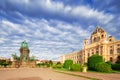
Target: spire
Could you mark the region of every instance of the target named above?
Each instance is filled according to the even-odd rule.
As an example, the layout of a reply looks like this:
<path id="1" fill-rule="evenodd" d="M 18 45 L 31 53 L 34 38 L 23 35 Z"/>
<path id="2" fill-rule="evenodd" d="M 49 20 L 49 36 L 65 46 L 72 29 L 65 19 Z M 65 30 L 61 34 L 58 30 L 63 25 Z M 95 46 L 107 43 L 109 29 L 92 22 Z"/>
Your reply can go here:
<path id="1" fill-rule="evenodd" d="M 97 34 L 95 33 L 101 32 L 99 33 L 106 32 L 98 25 L 97 25 L 95 30 L 94 30 L 92 34 Z"/>

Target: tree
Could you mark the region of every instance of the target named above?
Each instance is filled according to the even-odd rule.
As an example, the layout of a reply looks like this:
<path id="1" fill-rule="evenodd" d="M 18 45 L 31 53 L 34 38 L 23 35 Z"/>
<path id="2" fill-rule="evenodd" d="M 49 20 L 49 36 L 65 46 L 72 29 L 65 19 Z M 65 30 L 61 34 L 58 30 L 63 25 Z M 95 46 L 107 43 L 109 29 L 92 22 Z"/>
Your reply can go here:
<path id="1" fill-rule="evenodd" d="M 69 69 L 70 69 L 71 65 L 73 64 L 73 60 L 65 60 L 64 64 L 63 65 L 64 68 Z"/>
<path id="2" fill-rule="evenodd" d="M 61 62 L 57 62 L 57 64 L 61 64 Z"/>
<path id="3" fill-rule="evenodd" d="M 0 66 L 7 67 L 7 66 L 12 64 L 12 62 L 11 61 L 1 60 L 0 61 Z"/>
<path id="4" fill-rule="evenodd" d="M 52 60 L 49 60 L 49 64 L 52 65 L 53 65 L 53 64 Z"/>
<path id="5" fill-rule="evenodd" d="M 15 54 L 17 53 L 13 54 L 12 55 L 13 59 L 17 61 L 20 61 L 20 57 Z"/>
<path id="6" fill-rule="evenodd" d="M 96 70 L 95 69 L 96 64 L 100 62 L 104 62 L 102 56 L 100 56 L 96 54 L 94 55 L 92 55 L 92 56 L 88 58 L 88 68 L 92 70 Z"/>

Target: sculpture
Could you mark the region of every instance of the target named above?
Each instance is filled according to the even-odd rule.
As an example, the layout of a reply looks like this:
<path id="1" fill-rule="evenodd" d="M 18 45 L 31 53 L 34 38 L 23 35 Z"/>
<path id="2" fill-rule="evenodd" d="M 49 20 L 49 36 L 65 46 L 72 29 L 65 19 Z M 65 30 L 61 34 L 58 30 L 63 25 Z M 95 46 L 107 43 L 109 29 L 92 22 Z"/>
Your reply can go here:
<path id="1" fill-rule="evenodd" d="M 26 48 L 28 48 L 28 45 L 26 41 L 24 41 L 21 43 L 21 47 Z"/>

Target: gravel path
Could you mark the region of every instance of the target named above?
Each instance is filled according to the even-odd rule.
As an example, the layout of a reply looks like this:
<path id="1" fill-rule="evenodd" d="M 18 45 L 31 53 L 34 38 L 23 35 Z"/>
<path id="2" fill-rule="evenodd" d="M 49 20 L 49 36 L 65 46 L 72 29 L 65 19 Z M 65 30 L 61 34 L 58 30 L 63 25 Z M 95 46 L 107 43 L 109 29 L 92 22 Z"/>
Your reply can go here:
<path id="1" fill-rule="evenodd" d="M 0 69 L 0 80 L 88 80 L 88 79 L 81 77 L 73 76 L 69 75 L 56 72 L 51 69 L 37 68 L 23 68 L 15 69 L 11 68 L 9 69 Z"/>

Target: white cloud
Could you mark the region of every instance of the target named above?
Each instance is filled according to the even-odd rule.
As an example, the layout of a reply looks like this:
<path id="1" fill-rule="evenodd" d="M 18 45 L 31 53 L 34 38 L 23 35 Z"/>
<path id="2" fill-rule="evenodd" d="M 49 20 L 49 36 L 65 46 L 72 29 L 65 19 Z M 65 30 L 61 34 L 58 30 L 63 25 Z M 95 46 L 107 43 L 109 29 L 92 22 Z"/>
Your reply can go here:
<path id="1" fill-rule="evenodd" d="M 31 53 L 29 54 L 33 54 L 38 57 L 46 59 L 50 57 L 50 59 L 58 59 L 59 56 L 57 56 L 62 54 L 65 53 L 73 52 L 71 51 L 80 49 L 81 46 L 79 45 L 81 41 L 81 38 L 83 38 L 87 36 L 88 32 L 85 31 L 87 30 L 82 29 L 81 26 L 76 26 L 72 24 L 66 23 L 60 21 L 52 20 L 49 21 L 44 19 L 39 20 L 34 18 L 35 19 L 30 20 L 30 19 L 27 20 L 26 18 L 25 21 L 21 24 L 17 24 L 6 20 L 4 24 L 4 26 L 8 27 L 7 26 L 9 22 L 10 25 L 8 26 L 12 26 L 11 29 L 14 33 L 15 32 L 17 31 L 17 35 L 16 33 L 9 35 L 9 37 L 5 36 L 4 37 L 3 39 L 7 38 L 11 40 L 10 41 L 9 43 L 4 43 L 9 47 L 4 48 L 6 50 L 7 54 L 9 50 L 11 54 L 12 53 L 17 53 L 19 56 L 19 49 L 23 40 L 27 40 L 30 50 Z M 47 54 L 59 54 L 54 56 L 52 56 Z M 81 36 L 81 35 L 83 32 L 87 32 L 85 34 Z M 2 51 L 1 49 L 0 53 L 4 53 L 5 51 Z M 53 22 L 55 22 L 55 25 L 52 25 Z M 43 54 L 45 54 L 40 56 L 41 52 Z M 0 47 L 0 48 L 4 49 L 3 48 L 3 46 Z M 3 26 L 2 28 L 4 28 Z"/>
<path id="2" fill-rule="evenodd" d="M 6 26 L 7 27 L 13 28 L 14 29 L 18 29 L 18 25 L 12 23 L 6 20 L 2 20 L 2 24 Z"/>
<path id="3" fill-rule="evenodd" d="M 8 39 L 2 38 L 0 38 L 0 43 L 6 43 L 4 42 Z"/>
<path id="4" fill-rule="evenodd" d="M 27 0 L 23 1 L 25 0 L 20 1 L 19 0 L 15 1 L 11 1 L 11 3 L 17 4 L 20 5 L 20 12 L 22 7 L 23 7 L 24 4 L 25 9 L 23 9 L 23 13 L 24 12 L 28 14 L 31 13 L 35 14 L 34 13 L 37 15 L 40 15 L 42 11 L 44 16 L 44 13 L 46 13 L 53 16 L 55 15 L 60 16 L 62 16 L 66 18 L 69 17 L 73 18 L 74 17 L 76 19 L 81 20 L 81 18 L 84 19 L 93 19 L 97 20 L 101 23 L 102 23 L 106 24 L 110 22 L 114 17 L 112 14 L 105 13 L 104 11 L 99 11 L 96 9 L 94 9 L 90 7 L 83 5 L 75 6 L 69 5 L 65 5 L 63 2 L 50 0 L 44 0 L 38 1 L 40 0 L 33 1 Z"/>

